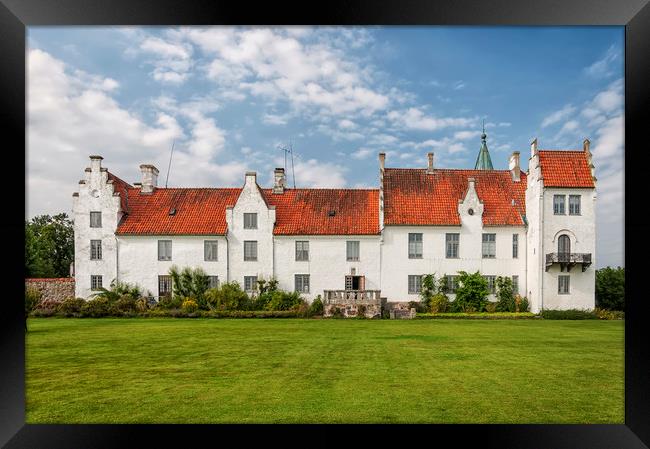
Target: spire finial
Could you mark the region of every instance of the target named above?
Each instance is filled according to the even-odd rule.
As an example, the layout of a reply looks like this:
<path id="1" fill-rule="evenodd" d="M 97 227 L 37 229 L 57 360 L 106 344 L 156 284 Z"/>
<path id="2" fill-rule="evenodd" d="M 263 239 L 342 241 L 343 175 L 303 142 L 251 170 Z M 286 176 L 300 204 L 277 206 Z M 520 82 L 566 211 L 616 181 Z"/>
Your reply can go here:
<path id="1" fill-rule="evenodd" d="M 486 138 L 487 137 L 485 133 L 485 121 L 483 118 L 483 131 L 481 137 L 481 138 L 484 142 Z"/>

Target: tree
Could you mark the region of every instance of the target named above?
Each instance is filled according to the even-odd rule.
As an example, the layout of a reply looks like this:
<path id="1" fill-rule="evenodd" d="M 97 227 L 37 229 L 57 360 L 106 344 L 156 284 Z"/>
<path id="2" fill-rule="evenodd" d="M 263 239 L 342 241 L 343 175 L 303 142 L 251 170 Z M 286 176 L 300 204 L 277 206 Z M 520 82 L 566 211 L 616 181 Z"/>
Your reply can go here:
<path id="1" fill-rule="evenodd" d="M 29 221 L 25 221 L 25 271 L 27 277 L 43 278 L 48 277 L 68 277 L 71 263 L 74 259 L 74 239 L 73 222 L 68 217 L 66 213 L 61 213 L 53 216 L 43 215 L 34 217 Z"/>
<path id="2" fill-rule="evenodd" d="M 516 303 L 513 291 L 513 287 L 512 278 L 499 276 L 495 279 L 497 290 L 497 295 L 498 301 L 496 305 L 496 312 L 515 312 L 516 308 Z"/>
<path id="3" fill-rule="evenodd" d="M 489 293 L 487 281 L 478 271 L 472 274 L 463 271 L 459 271 L 458 281 L 459 285 L 456 291 L 456 298 L 453 303 L 454 311 L 471 312 L 484 312 L 487 301 L 487 297 Z"/>
<path id="4" fill-rule="evenodd" d="M 595 282 L 596 306 L 603 309 L 614 310 L 624 310 L 625 300 L 625 269 L 620 267 L 615 268 L 607 267 L 602 269 L 596 270 Z"/>

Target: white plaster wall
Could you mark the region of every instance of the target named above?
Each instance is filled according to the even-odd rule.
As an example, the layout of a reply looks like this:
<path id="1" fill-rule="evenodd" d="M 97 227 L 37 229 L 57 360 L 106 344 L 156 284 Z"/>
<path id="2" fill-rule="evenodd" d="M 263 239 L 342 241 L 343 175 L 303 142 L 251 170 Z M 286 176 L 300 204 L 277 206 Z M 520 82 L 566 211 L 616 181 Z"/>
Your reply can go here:
<path id="1" fill-rule="evenodd" d="M 158 296 L 158 275 L 168 275 L 170 268 L 174 265 L 181 269 L 185 267 L 202 268 L 209 276 L 218 276 L 220 283 L 227 280 L 227 242 L 224 236 L 206 235 L 208 236 L 118 236 L 119 254 L 119 281 L 140 285 L 145 291 L 149 290 L 154 296 Z M 158 240 L 172 240 L 172 261 L 158 261 Z M 205 240 L 218 240 L 218 261 L 204 261 L 204 244 Z"/>
<path id="2" fill-rule="evenodd" d="M 543 300 L 539 307 L 566 309 L 576 308 L 581 309 L 593 309 L 595 305 L 595 272 L 596 268 L 595 247 L 596 234 L 595 221 L 595 210 L 596 193 L 594 189 L 545 188 L 543 204 L 544 209 L 543 222 L 543 248 L 542 253 L 545 261 L 546 254 L 558 252 L 558 236 L 564 234 L 569 236 L 571 243 L 571 253 L 590 253 L 592 257 L 592 264 L 583 273 L 581 264 L 575 265 L 569 273 L 559 273 L 559 264 L 553 265 L 547 273 L 543 267 L 542 284 L 542 290 Z M 558 284 L 557 274 L 570 274 L 571 278 L 570 284 L 571 290 L 569 295 L 557 295 Z M 568 201 L 569 195 L 581 195 L 581 215 L 568 215 Z M 566 195 L 565 209 L 566 215 L 553 215 L 553 196 L 557 194 Z"/>
<path id="3" fill-rule="evenodd" d="M 85 171 L 85 178 L 79 185 L 78 196 L 73 196 L 72 218 L 74 222 L 74 237 L 75 297 L 87 298 L 95 292 L 91 292 L 91 275 L 102 275 L 103 286 L 108 288 L 112 280 L 116 278 L 116 241 L 114 233 L 121 215 L 119 194 L 114 192 L 112 181 L 108 182 L 108 172 L 100 166 L 99 161 L 91 161 L 91 171 Z M 90 240 L 102 240 L 102 260 L 90 260 Z M 90 228 L 90 211 L 102 211 L 102 228 Z"/>
<path id="4" fill-rule="evenodd" d="M 531 311 L 537 313 L 540 309 L 542 301 L 540 288 L 543 265 L 542 261 L 544 256 L 541 251 L 541 240 L 542 230 L 541 225 L 542 213 L 542 183 L 540 179 L 541 171 L 539 165 L 539 159 L 538 155 L 531 155 L 529 162 L 529 169 L 527 177 L 526 202 L 526 216 L 528 224 L 527 237 L 527 295 Z"/>
<path id="5" fill-rule="evenodd" d="M 419 294 L 408 294 L 408 275 L 434 274 L 438 277 L 455 274 L 459 271 L 478 272 L 484 275 L 505 276 L 519 275 L 519 293 L 526 292 L 526 227 L 469 227 L 464 226 L 386 226 L 383 232 L 381 277 L 382 296 L 387 297 L 388 301 L 410 301 L 419 300 Z M 423 233 L 423 259 L 408 259 L 408 233 Z M 496 234 L 496 259 L 482 259 L 482 232 Z M 459 259 L 446 259 L 446 233 L 460 233 Z M 515 232 L 519 234 L 519 253 L 516 259 L 512 259 L 512 236 Z M 495 300 L 491 295 L 490 299 Z"/>
<path id="6" fill-rule="evenodd" d="M 229 262 L 229 281 L 237 281 L 243 288 L 244 284 L 244 276 L 258 276 L 258 278 L 270 279 L 273 275 L 274 270 L 273 251 L 273 229 L 275 221 L 275 211 L 274 207 L 269 208 L 264 200 L 256 183 L 256 175 L 246 175 L 245 183 L 237 202 L 234 207 L 226 210 L 226 217 L 228 226 Z M 257 241 L 257 261 L 244 261 L 244 242 L 249 240 Z M 244 213 L 257 213 L 257 229 L 244 229 Z"/>
<path id="7" fill-rule="evenodd" d="M 351 269 L 356 268 L 356 275 L 365 275 L 365 289 L 370 290 L 380 290 L 380 253 L 379 236 L 275 236 L 274 240 L 275 260 L 275 275 L 281 289 L 291 291 L 295 289 L 295 274 L 310 274 L 310 293 L 302 296 L 310 302 L 318 295 L 323 295 L 323 290 L 337 290 L 345 288 L 345 276 L 351 274 Z M 295 261 L 295 241 L 309 241 L 309 261 Z M 348 240 L 359 241 L 360 253 L 359 261 L 348 262 L 346 249 Z"/>

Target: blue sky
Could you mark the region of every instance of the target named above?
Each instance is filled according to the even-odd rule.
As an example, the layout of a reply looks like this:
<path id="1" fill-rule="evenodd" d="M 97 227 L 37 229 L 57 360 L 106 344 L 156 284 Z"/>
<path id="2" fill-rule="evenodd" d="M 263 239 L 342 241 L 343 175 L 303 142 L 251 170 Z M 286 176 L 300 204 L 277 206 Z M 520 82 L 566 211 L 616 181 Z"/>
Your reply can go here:
<path id="1" fill-rule="evenodd" d="M 131 183 L 139 180 L 139 163 L 155 163 L 164 184 L 171 145 L 176 142 L 169 186 L 239 186 L 246 170 L 257 170 L 260 184 L 271 185 L 273 168 L 284 164 L 279 145 L 293 144 L 297 187 L 374 187 L 378 185 L 377 152 L 386 151 L 388 167 L 426 167 L 426 153 L 433 150 L 438 167 L 473 168 L 480 144 L 481 125 L 485 119 L 488 145 L 495 168 L 504 169 L 511 151 L 522 151 L 522 167 L 526 170 L 530 143 L 537 136 L 541 149 L 578 149 L 585 137 L 591 138 L 598 181 L 597 266 L 623 265 L 623 69 L 624 27 L 300 27 L 266 28 L 202 27 L 29 27 L 28 32 L 28 216 L 71 210 L 71 199 L 90 154 L 102 154 L 104 166 Z"/>

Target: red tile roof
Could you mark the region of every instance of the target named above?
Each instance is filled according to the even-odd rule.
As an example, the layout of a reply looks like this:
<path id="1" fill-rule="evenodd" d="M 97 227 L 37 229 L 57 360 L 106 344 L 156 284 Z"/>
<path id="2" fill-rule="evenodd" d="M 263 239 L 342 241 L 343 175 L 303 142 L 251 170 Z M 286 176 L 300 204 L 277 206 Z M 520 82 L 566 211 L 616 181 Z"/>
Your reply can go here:
<path id="1" fill-rule="evenodd" d="M 274 235 L 366 235 L 379 233 L 379 189 L 288 189 L 282 194 L 273 194 L 271 189 L 263 189 L 268 204 L 276 206 L 276 226 L 274 230 Z M 329 212 L 334 210 L 334 215 L 330 217 Z"/>
<path id="2" fill-rule="evenodd" d="M 110 172 L 108 172 L 108 180 L 112 180 L 114 187 L 114 192 L 120 193 L 120 201 L 122 210 L 127 211 L 128 209 L 128 201 L 127 197 L 128 193 L 127 192 L 129 188 L 132 188 L 132 186 Z"/>
<path id="3" fill-rule="evenodd" d="M 141 194 L 139 188 L 129 188 L 128 193 L 129 214 L 124 217 L 118 227 L 117 234 L 124 235 L 225 235 L 227 228 L 225 216 L 227 207 L 235 205 L 242 188 L 158 188 L 151 194 Z M 379 233 L 378 204 L 379 189 L 288 189 L 282 194 L 273 194 L 271 189 L 261 189 L 263 197 L 269 206 L 276 206 L 276 222 L 274 235 L 362 235 Z M 171 208 L 176 208 L 176 214 L 170 217 L 169 212 Z M 335 211 L 334 216 L 328 216 L 331 210 Z"/>
<path id="4" fill-rule="evenodd" d="M 122 220 L 118 226 L 116 233 L 121 235 L 224 235 L 227 228 L 225 217 L 226 207 L 236 204 L 241 188 L 156 188 L 152 194 L 141 194 L 139 188 L 129 188 L 128 193 L 129 212 Z M 168 215 L 172 208 L 176 209 L 176 215 Z"/>
<path id="5" fill-rule="evenodd" d="M 512 181 L 511 172 L 506 170 L 470 170 L 436 169 L 433 174 L 427 174 L 425 169 L 404 169 L 386 168 L 384 176 L 384 225 L 461 225 L 457 202 L 464 198 L 468 188 L 468 178 L 473 177 L 476 181 L 477 193 L 484 206 L 483 221 L 484 226 L 524 226 L 526 177 L 523 171 L 519 182 Z"/>
<path id="6" fill-rule="evenodd" d="M 539 150 L 539 156 L 540 164 L 545 187 L 558 187 L 591 188 L 595 187 L 593 179 L 587 158 L 587 154 L 583 151 L 551 150 Z"/>

